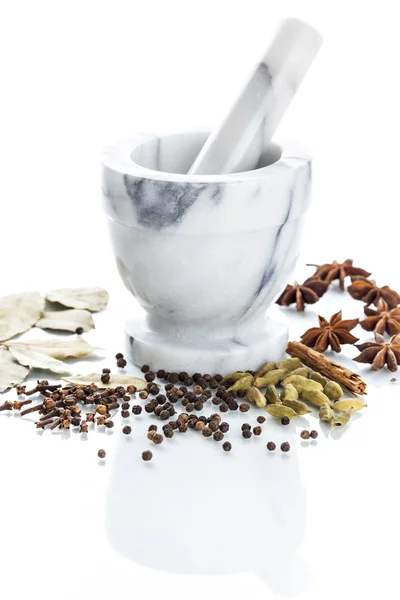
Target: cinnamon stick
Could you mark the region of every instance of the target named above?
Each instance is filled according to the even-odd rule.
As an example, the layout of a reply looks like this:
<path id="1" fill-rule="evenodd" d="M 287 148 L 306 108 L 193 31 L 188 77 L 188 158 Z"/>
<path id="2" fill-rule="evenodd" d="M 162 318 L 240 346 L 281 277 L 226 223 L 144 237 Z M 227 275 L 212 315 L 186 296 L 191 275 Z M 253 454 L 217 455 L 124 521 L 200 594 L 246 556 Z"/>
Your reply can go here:
<path id="1" fill-rule="evenodd" d="M 366 394 L 366 383 L 361 379 L 359 375 L 353 372 L 332 360 L 328 358 L 324 355 L 310 348 L 299 342 L 289 342 L 286 352 L 293 357 L 299 358 L 302 363 L 308 367 L 316 371 L 331 380 L 335 381 L 348 390 L 353 393 L 360 395 Z"/>

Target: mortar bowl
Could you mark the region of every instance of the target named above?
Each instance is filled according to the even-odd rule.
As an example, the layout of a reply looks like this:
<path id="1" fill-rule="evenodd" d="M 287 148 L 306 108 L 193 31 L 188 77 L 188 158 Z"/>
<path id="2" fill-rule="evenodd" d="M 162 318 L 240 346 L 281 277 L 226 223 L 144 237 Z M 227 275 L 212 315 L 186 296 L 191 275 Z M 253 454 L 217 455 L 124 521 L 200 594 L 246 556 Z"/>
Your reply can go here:
<path id="1" fill-rule="evenodd" d="M 279 360 L 284 352 L 288 337 L 286 325 L 268 317 L 267 311 L 286 285 L 297 261 L 305 215 L 310 201 L 311 179 L 311 158 L 289 145 L 272 144 L 266 148 L 258 166 L 252 171 L 223 175 L 185 175 L 207 137 L 207 133 L 190 132 L 158 136 L 140 134 L 106 149 L 102 156 L 102 196 L 118 271 L 126 287 L 144 309 L 144 313 L 128 320 L 126 327 L 127 354 L 135 364 L 150 364 L 152 369 L 209 373 L 254 370 L 266 360 Z"/>

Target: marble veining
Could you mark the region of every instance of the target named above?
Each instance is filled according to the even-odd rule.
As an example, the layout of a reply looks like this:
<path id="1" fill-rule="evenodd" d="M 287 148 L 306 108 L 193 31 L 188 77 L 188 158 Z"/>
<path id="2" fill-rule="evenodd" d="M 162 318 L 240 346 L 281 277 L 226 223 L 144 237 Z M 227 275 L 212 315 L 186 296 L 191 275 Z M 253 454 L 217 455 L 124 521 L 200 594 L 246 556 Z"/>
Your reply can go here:
<path id="1" fill-rule="evenodd" d="M 182 175 L 207 134 L 180 134 L 158 138 L 154 136 L 137 136 L 104 152 L 102 174 L 103 205 L 106 212 L 118 270 L 125 285 L 144 309 L 144 316 L 127 325 L 127 342 L 131 358 L 136 362 L 147 362 L 155 368 L 215 370 L 218 364 L 228 371 L 236 368 L 256 368 L 258 363 L 269 358 L 273 360 L 282 354 L 287 338 L 286 328 L 269 319 L 266 311 L 285 287 L 297 260 L 304 216 L 310 201 L 311 159 L 303 153 L 296 154 L 292 147 L 284 146 L 282 150 L 276 145 L 265 151 L 262 166 L 254 171 L 222 176 L 196 176 Z M 169 167 L 169 171 L 156 171 L 156 164 L 162 169 Z"/>

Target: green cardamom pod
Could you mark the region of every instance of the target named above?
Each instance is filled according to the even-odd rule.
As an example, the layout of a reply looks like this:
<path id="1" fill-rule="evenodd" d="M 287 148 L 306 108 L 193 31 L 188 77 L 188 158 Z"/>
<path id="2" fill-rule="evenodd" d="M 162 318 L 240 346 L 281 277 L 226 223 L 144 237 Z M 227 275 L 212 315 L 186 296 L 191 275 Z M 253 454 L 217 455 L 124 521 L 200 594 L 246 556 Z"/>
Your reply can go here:
<path id="1" fill-rule="evenodd" d="M 257 387 L 250 387 L 247 391 L 247 397 L 248 401 L 255 404 L 258 408 L 262 408 L 266 406 L 267 402 L 266 398 L 264 396 Z"/>
<path id="2" fill-rule="evenodd" d="M 346 425 L 349 421 L 351 416 L 351 412 L 349 411 L 350 412 L 345 412 L 341 413 L 332 419 L 331 422 L 332 428 L 335 428 L 340 427 Z"/>
<path id="3" fill-rule="evenodd" d="M 237 380 L 233 385 L 228 388 L 228 391 L 233 390 L 237 391 L 238 390 L 248 390 L 253 384 L 253 380 L 254 380 L 253 376 L 249 374 L 245 374 L 245 376 Z"/>
<path id="4" fill-rule="evenodd" d="M 263 388 L 269 385 L 276 385 L 286 376 L 287 372 L 285 369 L 276 369 L 268 372 L 262 377 L 257 377 L 254 381 L 254 385 L 259 388 Z"/>
<path id="5" fill-rule="evenodd" d="M 290 358 L 283 360 L 278 364 L 278 368 L 285 369 L 288 373 L 298 368 L 302 367 L 301 361 L 297 358 Z"/>
<path id="6" fill-rule="evenodd" d="M 268 404 L 280 404 L 281 402 L 277 391 L 275 385 L 271 384 L 266 387 L 265 397 L 267 401 Z"/>
<path id="7" fill-rule="evenodd" d="M 280 399 L 284 402 L 286 400 L 297 400 L 298 398 L 298 392 L 295 387 L 291 384 L 287 384 L 283 389 L 280 395 Z"/>
<path id="8" fill-rule="evenodd" d="M 336 400 L 340 398 L 344 395 L 344 393 L 341 387 L 338 383 L 332 381 L 328 381 L 324 387 L 324 393 L 332 400 Z"/>
<path id="9" fill-rule="evenodd" d="M 225 376 L 221 381 L 221 385 L 223 385 L 225 381 L 229 380 L 230 379 L 236 381 L 249 374 L 245 372 L 235 372 L 234 373 L 230 373 L 230 374 Z"/>
<path id="10" fill-rule="evenodd" d="M 310 390 L 304 389 L 301 393 L 303 400 L 317 407 L 321 407 L 324 403 L 330 406 L 330 400 L 322 391 L 313 389 Z"/>
<path id="11" fill-rule="evenodd" d="M 346 399 L 337 401 L 333 405 L 333 409 L 338 412 L 355 412 L 368 406 L 360 400 L 356 398 L 354 399 Z"/>
<path id="12" fill-rule="evenodd" d="M 319 415 L 319 417 L 322 421 L 331 422 L 334 417 L 334 414 L 331 408 L 331 407 L 324 403 L 320 408 Z"/>
<path id="13" fill-rule="evenodd" d="M 309 368 L 305 367 L 299 367 L 301 368 L 297 368 L 289 373 L 291 374 L 289 375 L 299 375 L 308 378 L 311 372 Z"/>
<path id="14" fill-rule="evenodd" d="M 283 405 L 288 407 L 292 409 L 293 411 L 299 415 L 303 415 L 308 414 L 312 412 L 307 406 L 305 403 L 299 400 L 295 400 L 285 399 L 287 400 L 283 400 Z"/>
<path id="15" fill-rule="evenodd" d="M 285 387 L 289 384 L 292 384 L 297 390 L 301 394 L 305 390 L 314 390 L 322 392 L 323 386 L 317 382 L 311 380 L 299 375 L 290 375 L 285 378 L 282 382 L 283 387 Z"/>
<path id="16" fill-rule="evenodd" d="M 262 377 L 267 373 L 277 368 L 277 366 L 275 362 L 267 362 L 258 370 L 255 376 L 256 378 L 261 377 Z"/>
<path id="17" fill-rule="evenodd" d="M 311 371 L 308 378 L 319 383 L 324 387 L 328 382 L 328 380 L 319 373 L 314 371 Z"/>
<path id="18" fill-rule="evenodd" d="M 284 417 L 288 417 L 290 419 L 294 418 L 299 415 L 292 409 L 282 404 L 267 404 L 266 410 L 270 415 L 276 418 L 281 419 Z"/>

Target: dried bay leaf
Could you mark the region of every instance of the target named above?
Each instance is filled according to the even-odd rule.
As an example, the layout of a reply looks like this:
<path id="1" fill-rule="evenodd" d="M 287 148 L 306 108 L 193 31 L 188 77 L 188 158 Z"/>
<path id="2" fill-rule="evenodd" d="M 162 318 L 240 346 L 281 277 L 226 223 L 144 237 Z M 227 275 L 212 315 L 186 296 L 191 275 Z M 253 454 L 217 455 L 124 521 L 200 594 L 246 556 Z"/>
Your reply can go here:
<path id="1" fill-rule="evenodd" d="M 140 378 L 122 374 L 110 374 L 110 382 L 105 384 L 101 380 L 101 374 L 93 373 L 85 375 L 75 375 L 77 376 L 63 378 L 63 380 L 70 383 L 87 385 L 94 384 L 101 388 L 113 388 L 119 385 L 125 386 L 132 385 L 139 391 L 146 389 L 147 385 L 146 381 Z"/>
<path id="2" fill-rule="evenodd" d="M 46 299 L 51 302 L 57 302 L 65 306 L 78 309 L 86 309 L 92 312 L 97 312 L 102 310 L 107 306 L 109 298 L 108 292 L 101 288 L 96 287 L 92 288 L 84 288 L 62 289 L 50 291 L 46 296 Z"/>
<path id="3" fill-rule="evenodd" d="M 44 307 L 44 300 L 38 292 L 23 292 L 25 293 L 15 294 L 0 298 L 0 341 L 4 341 L 28 330 L 35 325 L 40 318 Z"/>
<path id="4" fill-rule="evenodd" d="M 14 359 L 21 365 L 28 366 L 32 368 L 47 370 L 59 374 L 68 372 L 68 368 L 63 362 L 31 349 L 17 349 L 14 347 L 10 347 L 9 351 Z"/>
<path id="5" fill-rule="evenodd" d="M 29 373 L 29 368 L 20 364 L 14 360 L 8 349 L 4 346 L 0 346 L 0 392 L 4 392 L 9 388 L 22 382 Z"/>
<path id="6" fill-rule="evenodd" d="M 81 328 L 86 332 L 95 327 L 94 321 L 92 315 L 88 310 L 72 309 L 57 311 L 50 311 L 44 312 L 43 317 L 36 323 L 36 327 L 43 329 L 51 329 L 55 330 L 75 332 L 77 328 Z"/>
<path id="7" fill-rule="evenodd" d="M 65 340 L 54 337 L 49 337 L 51 338 L 43 339 L 27 340 L 26 342 L 20 341 L 12 341 L 7 343 L 8 348 L 10 349 L 35 351 L 51 357 L 55 359 L 62 360 L 68 357 L 82 358 L 92 353 L 96 348 L 93 347 L 82 338 L 78 338 L 71 340 Z"/>

